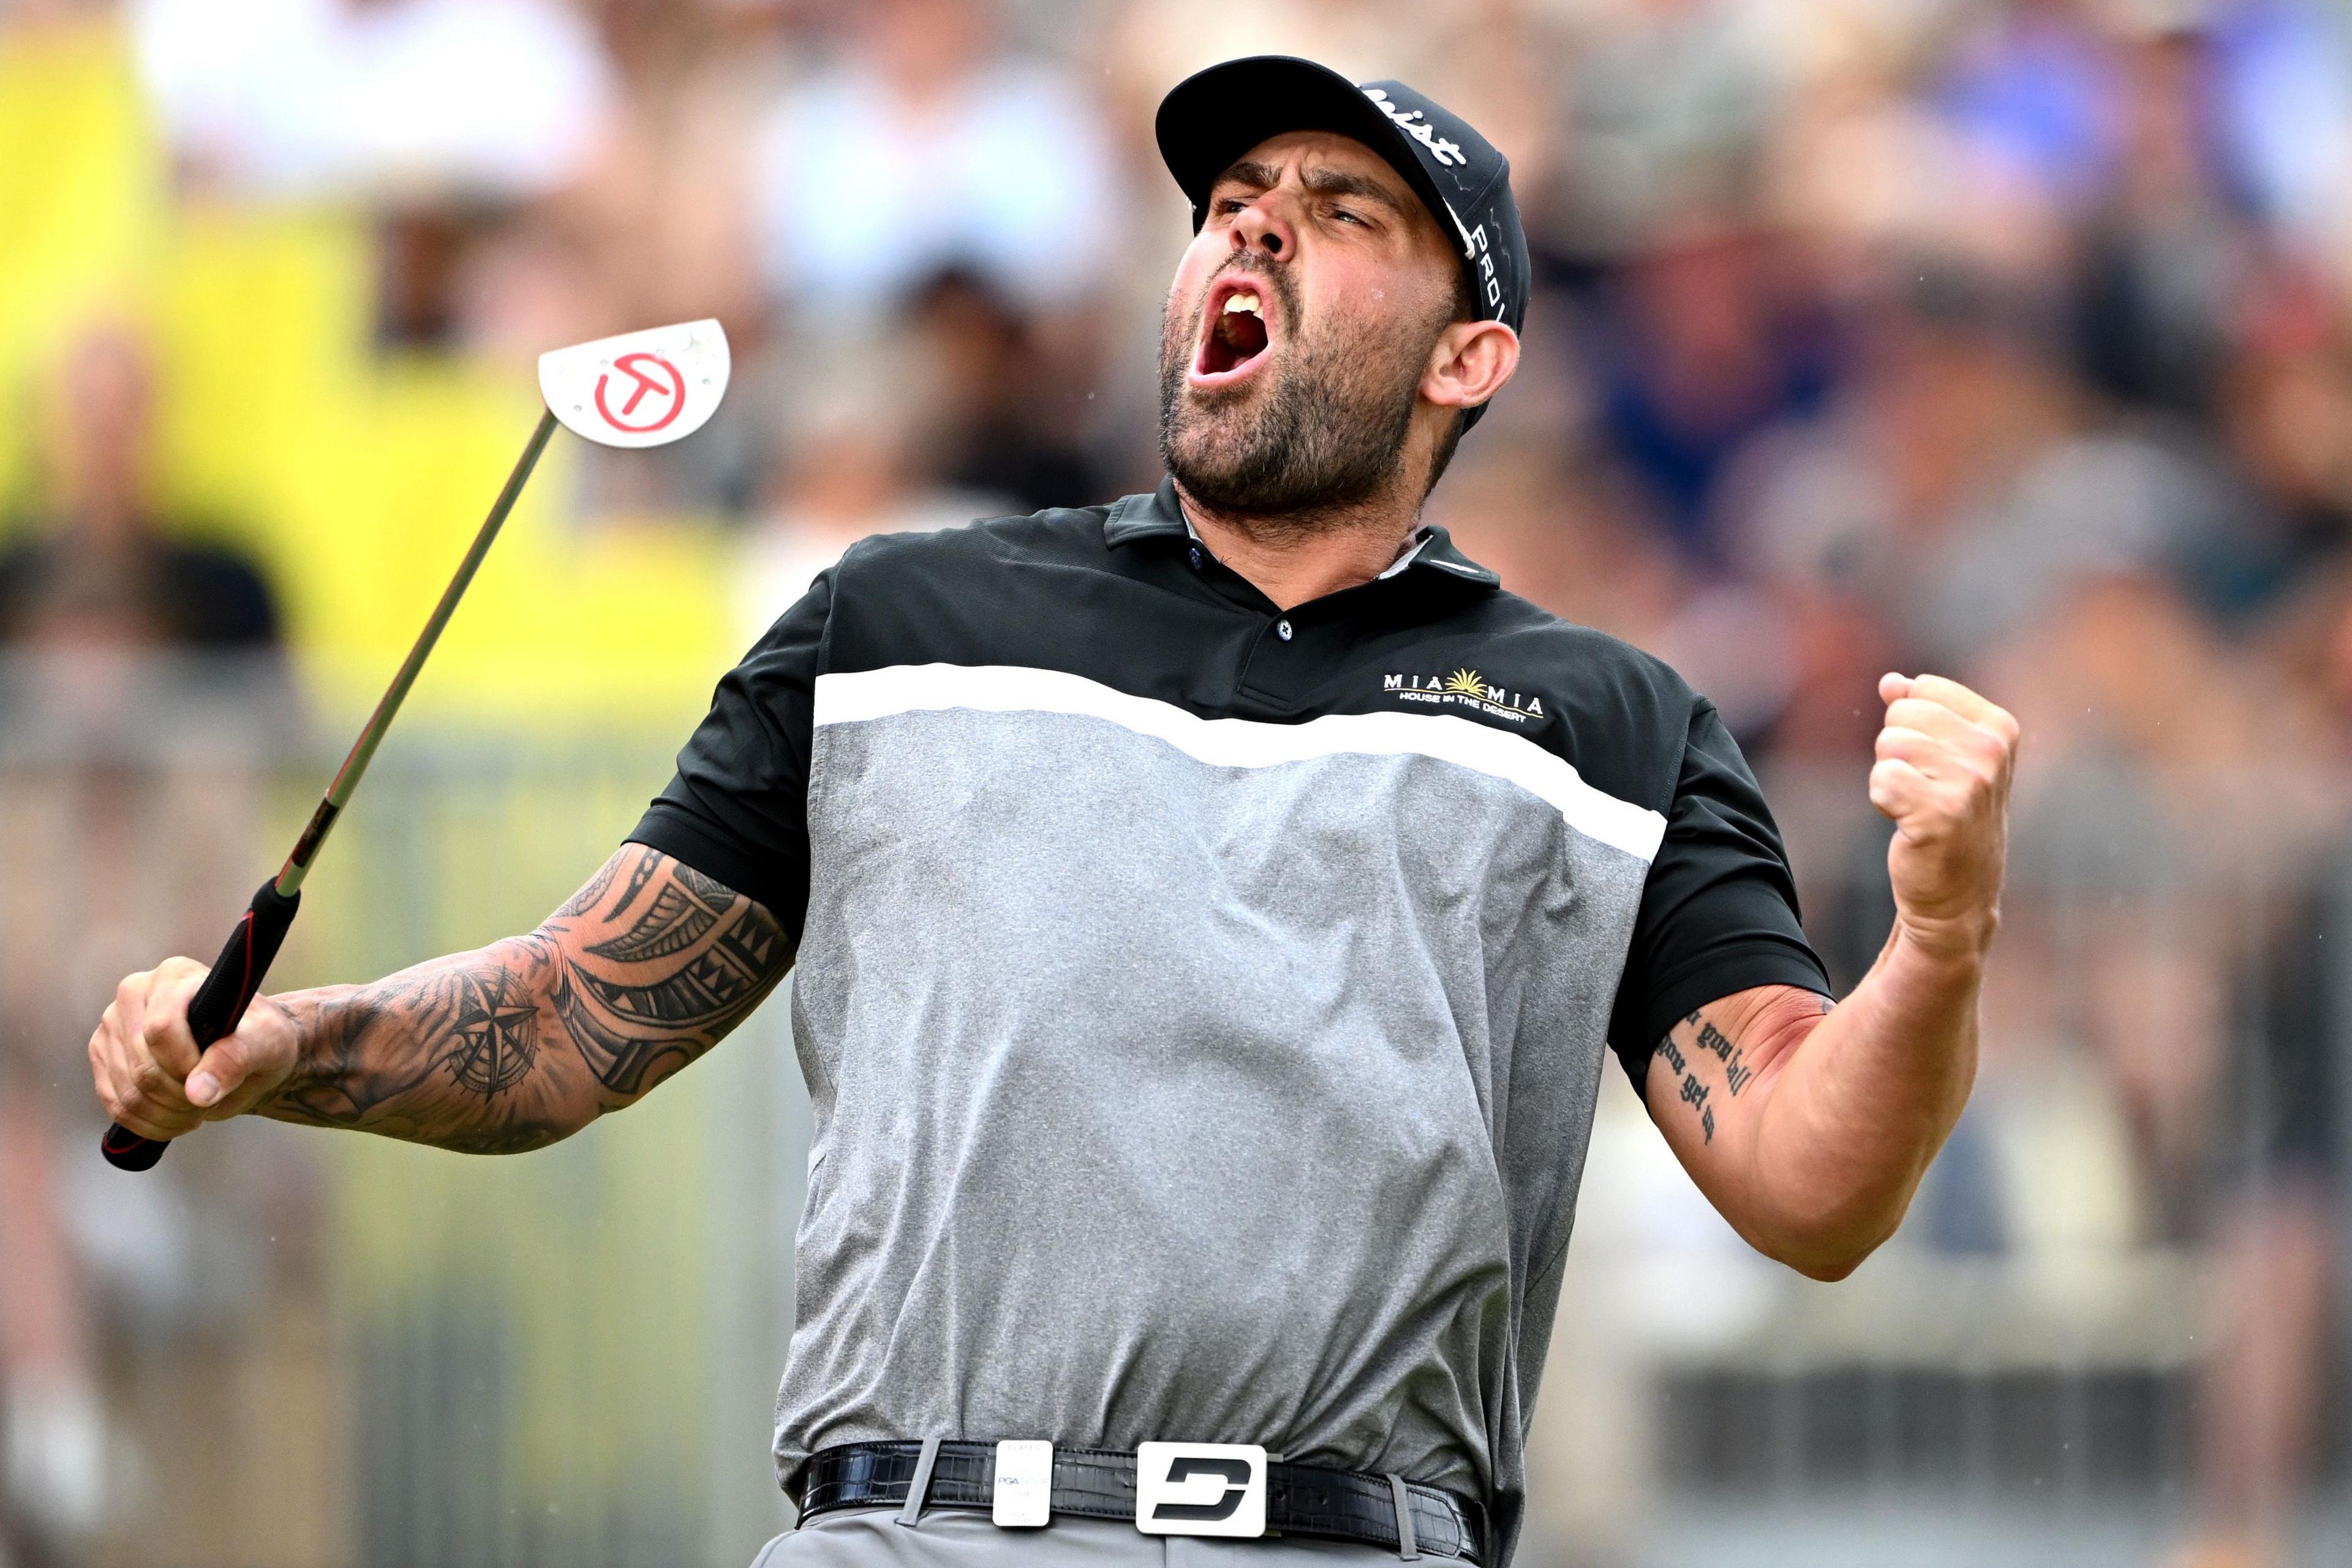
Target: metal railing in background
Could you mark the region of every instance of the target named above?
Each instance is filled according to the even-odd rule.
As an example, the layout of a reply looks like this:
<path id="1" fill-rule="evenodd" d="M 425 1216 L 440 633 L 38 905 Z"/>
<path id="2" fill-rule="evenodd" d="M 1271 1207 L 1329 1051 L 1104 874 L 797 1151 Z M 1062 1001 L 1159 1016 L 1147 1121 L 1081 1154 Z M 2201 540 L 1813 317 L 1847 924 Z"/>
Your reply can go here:
<path id="1" fill-rule="evenodd" d="M 18 867 L 0 894 L 1 1089 L 47 1118 L 86 1354 L 108 1396 L 111 1459 L 102 1520 L 80 1535 L 48 1537 L 54 1562 L 599 1568 L 740 1563 L 789 1517 L 767 1463 L 774 1384 L 784 1355 L 808 1128 L 782 994 L 723 1047 L 641 1106 L 539 1154 L 494 1161 L 268 1124 L 206 1130 L 150 1177 L 126 1178 L 97 1163 L 79 1044 L 119 973 L 172 950 L 204 953 L 333 762 L 257 728 L 244 745 L 89 746 L 89 733 L 168 734 L 115 701 L 49 693 L 43 724 L 0 701 L 0 811 Z M 2294 1179 L 2295 1038 L 2319 1030 L 2340 1068 L 2342 1005 L 2284 994 L 2352 978 L 2292 939 L 2346 907 L 2324 810 L 2297 840 L 2252 851 L 2226 823 L 2141 844 L 2127 792 L 2116 784 L 2020 818 L 2018 871 L 1988 1004 L 1979 1097 L 1899 1237 L 1849 1282 L 1816 1287 L 1751 1257 L 1696 1197 L 1622 1081 L 1606 1090 L 1533 1440 L 1535 1503 L 1521 1564 L 2155 1563 L 2196 1528 L 2205 1481 L 2209 1353 L 2227 1336 L 2213 1274 L 2236 1205 Z M 667 775 L 675 736 L 513 737 L 417 725 L 394 739 L 313 882 L 278 976 L 286 985 L 362 978 L 530 927 L 602 861 Z M 1822 946 L 1849 981 L 1885 934 L 1883 848 L 1847 775 L 1774 781 Z M 2293 1528 L 2314 1563 L 2347 1540 L 2342 1373 L 2315 1360 L 2322 1416 Z M 2352 1104 L 2316 1121 L 2352 1128 Z"/>
<path id="2" fill-rule="evenodd" d="M 790 1331 L 792 1246 L 804 1174 L 805 1110 L 781 995 L 694 1070 L 641 1106 L 530 1158 L 492 1160 L 255 1121 L 198 1133 L 156 1172 L 130 1178 L 81 1158 L 95 1120 L 81 1047 L 120 974 L 174 952 L 209 953 L 208 938 L 299 820 L 335 759 L 298 742 L 275 670 L 53 662 L 0 669 L 0 818 L 21 848 L 0 893 L 0 1092 L 37 1111 L 0 1124 L 40 1143 L 67 1254 L 0 1278 L 0 1310 L 43 1321 L 60 1269 L 84 1327 L 12 1352 L 0 1380 L 28 1384 L 64 1359 L 101 1385 L 108 1415 L 96 1519 L 42 1518 L 37 1497 L 0 1500 L 0 1561 L 295 1566 L 740 1564 L 791 1517 L 769 1461 L 774 1391 Z M 284 987 L 362 979 L 530 928 L 603 862 L 667 775 L 677 735 L 516 739 L 414 723 L 394 739 L 320 868 L 274 981 Z"/>

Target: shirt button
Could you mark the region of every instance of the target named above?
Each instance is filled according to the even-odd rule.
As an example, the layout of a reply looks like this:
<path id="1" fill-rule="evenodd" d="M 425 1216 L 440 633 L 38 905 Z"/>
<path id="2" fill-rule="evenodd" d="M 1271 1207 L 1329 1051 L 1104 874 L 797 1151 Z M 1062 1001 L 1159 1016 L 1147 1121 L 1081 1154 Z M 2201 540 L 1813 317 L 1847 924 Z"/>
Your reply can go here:
<path id="1" fill-rule="evenodd" d="M 1202 566 L 1202 553 L 1199 547 L 1195 546 L 1190 550 L 1191 563 L 1196 570 Z"/>
<path id="2" fill-rule="evenodd" d="M 1286 642 L 1292 640 L 1294 634 L 1293 626 L 1286 619 L 1278 623 L 1276 629 L 1279 638 Z"/>

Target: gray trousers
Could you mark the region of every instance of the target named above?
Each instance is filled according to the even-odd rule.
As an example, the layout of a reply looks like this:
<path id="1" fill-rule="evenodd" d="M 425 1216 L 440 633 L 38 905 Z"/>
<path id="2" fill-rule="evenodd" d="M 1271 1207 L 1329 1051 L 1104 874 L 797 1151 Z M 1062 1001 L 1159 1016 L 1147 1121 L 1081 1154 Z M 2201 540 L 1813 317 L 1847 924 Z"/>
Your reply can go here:
<path id="1" fill-rule="evenodd" d="M 899 1524 L 899 1510 L 889 1508 L 830 1511 L 770 1542 L 755 1559 L 751 1568 L 1070 1568 L 1111 1564 L 1126 1568 L 1365 1568 L 1399 1562 L 1397 1552 L 1375 1546 L 1298 1538 L 1231 1540 L 1143 1534 L 1128 1522 L 1065 1516 L 1040 1529 L 999 1529 L 985 1513 L 964 1510 L 926 1511 L 913 1527 Z"/>

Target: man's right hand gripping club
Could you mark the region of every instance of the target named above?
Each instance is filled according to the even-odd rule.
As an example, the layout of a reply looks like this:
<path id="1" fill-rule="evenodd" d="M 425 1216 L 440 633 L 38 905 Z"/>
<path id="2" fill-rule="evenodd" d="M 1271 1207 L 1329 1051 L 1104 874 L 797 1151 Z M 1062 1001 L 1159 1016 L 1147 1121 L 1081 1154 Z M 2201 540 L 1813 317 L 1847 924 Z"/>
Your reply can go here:
<path id="1" fill-rule="evenodd" d="M 123 980 L 91 1038 L 89 1050 L 98 1096 L 116 1122 L 148 1138 L 177 1139 L 206 1121 L 248 1113 L 306 1124 L 357 1129 L 469 1152 L 510 1152 L 541 1147 L 635 1100 L 709 1048 L 752 1010 L 789 966 L 791 945 L 764 907 L 656 850 L 625 844 L 570 901 L 530 933 L 419 965 L 368 985 L 334 986 L 257 997 L 236 1029 L 199 1054 L 187 1024 L 188 1005 L 209 971 L 183 957 Z"/>
<path id="2" fill-rule="evenodd" d="M 200 1055 L 187 1020 L 190 1004 L 210 970 L 191 958 L 175 957 L 122 980 L 89 1042 L 89 1051 L 97 1093 L 117 1124 L 152 1139 L 167 1141 L 184 1136 L 202 1122 L 249 1112 L 281 1087 L 293 1070 L 299 1052 L 299 1032 L 292 1013 L 273 998 L 257 997 L 236 1028 Z"/>

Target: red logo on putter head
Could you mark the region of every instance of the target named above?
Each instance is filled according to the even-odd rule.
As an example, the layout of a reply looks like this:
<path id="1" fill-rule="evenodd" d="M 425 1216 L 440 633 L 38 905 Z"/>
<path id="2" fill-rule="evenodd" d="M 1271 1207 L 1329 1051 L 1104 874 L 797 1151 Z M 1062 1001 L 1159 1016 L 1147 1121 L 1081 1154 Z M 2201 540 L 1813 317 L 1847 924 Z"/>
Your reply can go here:
<path id="1" fill-rule="evenodd" d="M 607 403 L 607 387 L 612 378 L 609 373 L 600 375 L 593 394 L 596 409 L 607 424 L 618 430 L 633 434 L 646 434 L 660 430 L 677 419 L 685 406 L 685 380 L 679 370 L 667 359 L 650 353 L 637 352 L 621 355 L 612 367 L 635 383 L 617 414 Z M 667 401 L 666 409 L 650 420 L 635 423 L 630 421 L 651 393 Z"/>

